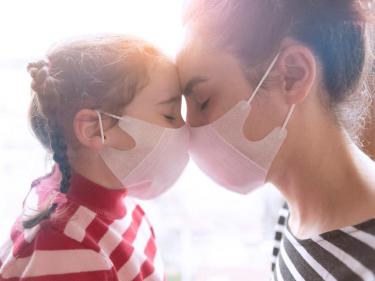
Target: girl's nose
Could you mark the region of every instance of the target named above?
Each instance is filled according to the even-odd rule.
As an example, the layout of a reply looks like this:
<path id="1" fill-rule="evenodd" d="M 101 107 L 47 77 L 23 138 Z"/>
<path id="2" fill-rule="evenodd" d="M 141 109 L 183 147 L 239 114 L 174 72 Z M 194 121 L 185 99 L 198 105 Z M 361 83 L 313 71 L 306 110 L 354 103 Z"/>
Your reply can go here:
<path id="1" fill-rule="evenodd" d="M 190 110 L 188 107 L 186 118 L 186 124 L 191 127 L 200 127 L 208 124 L 209 122 L 205 116 L 201 113 L 193 110 Z"/>

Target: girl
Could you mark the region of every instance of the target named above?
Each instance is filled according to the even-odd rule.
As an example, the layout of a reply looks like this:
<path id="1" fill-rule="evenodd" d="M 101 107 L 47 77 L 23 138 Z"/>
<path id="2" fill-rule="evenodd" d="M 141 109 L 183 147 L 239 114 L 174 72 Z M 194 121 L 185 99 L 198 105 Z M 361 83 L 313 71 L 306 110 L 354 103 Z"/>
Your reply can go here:
<path id="1" fill-rule="evenodd" d="M 276 238 L 282 238 L 279 252 L 275 251 L 276 261 L 273 274 L 275 280 L 375 280 L 375 164 L 354 144 L 353 139 L 364 118 L 368 104 L 365 80 L 372 65 L 370 53 L 371 40 L 372 6 L 369 1 L 347 0 L 317 0 L 311 1 L 283 0 L 194 0 L 187 14 L 186 23 L 189 31 L 186 44 L 178 58 L 178 67 L 188 106 L 188 118 L 191 127 L 191 157 L 213 179 L 230 190 L 245 194 L 262 185 L 265 181 L 273 183 L 284 195 L 289 205 L 279 223 L 283 226 Z"/>
<path id="2" fill-rule="evenodd" d="M 32 98 L 30 110 L 31 125 L 37 137 L 53 156 L 56 166 L 52 174 L 35 182 L 31 193 L 37 195 L 38 214 L 26 214 L 14 225 L 10 241 L 0 250 L 0 280 L 81 280 L 164 280 L 164 274 L 153 231 L 142 209 L 129 197 L 133 196 L 145 199 L 151 199 L 165 192 L 177 180 L 188 160 L 187 150 L 188 134 L 180 113 L 181 96 L 175 67 L 168 59 L 152 46 L 138 39 L 122 36 L 104 36 L 65 43 L 54 48 L 48 53 L 48 60 L 29 64 L 28 69 L 32 78 Z M 26 212 L 30 207 L 27 200 L 25 206 Z"/>

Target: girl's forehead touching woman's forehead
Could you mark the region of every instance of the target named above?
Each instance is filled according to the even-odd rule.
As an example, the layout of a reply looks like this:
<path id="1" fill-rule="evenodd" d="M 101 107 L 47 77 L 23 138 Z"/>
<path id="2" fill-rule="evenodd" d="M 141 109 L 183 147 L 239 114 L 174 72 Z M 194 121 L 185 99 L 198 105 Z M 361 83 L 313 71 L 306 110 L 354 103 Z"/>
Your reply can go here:
<path id="1" fill-rule="evenodd" d="M 172 61 L 166 60 L 155 64 L 149 71 L 149 80 L 147 85 L 145 89 L 149 93 L 148 98 L 157 104 L 164 105 L 171 104 L 177 102 L 181 99 L 181 88 L 176 65 Z"/>

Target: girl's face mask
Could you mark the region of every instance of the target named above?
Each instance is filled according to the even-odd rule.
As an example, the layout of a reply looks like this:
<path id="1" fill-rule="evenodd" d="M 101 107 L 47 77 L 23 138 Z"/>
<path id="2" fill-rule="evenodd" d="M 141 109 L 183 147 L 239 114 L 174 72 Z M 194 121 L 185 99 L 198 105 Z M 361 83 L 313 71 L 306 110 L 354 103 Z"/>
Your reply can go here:
<path id="1" fill-rule="evenodd" d="M 97 112 L 99 120 L 102 142 L 105 143 L 101 114 L 103 114 L 119 120 L 118 126 L 133 138 L 136 144 L 134 148 L 125 151 L 115 149 L 107 146 L 99 152 L 102 158 L 108 167 L 127 189 L 129 195 L 142 199 L 151 199 L 156 197 L 167 191 L 177 180 L 182 173 L 188 162 L 189 132 L 185 125 L 179 128 L 165 128 L 139 119 L 126 116 L 121 117 L 103 112 Z"/>
<path id="2" fill-rule="evenodd" d="M 217 120 L 210 124 L 199 127 L 190 127 L 191 135 L 190 155 L 194 162 L 211 178 L 219 184 L 232 191 L 244 194 L 248 193 L 264 184 L 271 165 L 287 135 L 286 127 L 294 109 L 295 105 L 291 107 L 282 127 L 277 127 L 270 133 L 260 141 L 251 141 L 246 138 L 243 132 L 243 128 L 251 109 L 251 103 L 274 66 L 279 56 L 278 54 L 269 67 L 258 85 L 249 100 L 241 101 Z"/>

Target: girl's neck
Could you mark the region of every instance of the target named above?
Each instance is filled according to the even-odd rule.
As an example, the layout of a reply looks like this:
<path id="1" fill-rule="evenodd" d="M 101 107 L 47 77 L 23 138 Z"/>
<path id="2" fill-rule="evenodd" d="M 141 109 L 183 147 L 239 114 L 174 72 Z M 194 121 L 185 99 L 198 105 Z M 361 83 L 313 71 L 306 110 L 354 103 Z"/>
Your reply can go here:
<path id="1" fill-rule="evenodd" d="M 303 134 L 297 134 L 298 141 L 292 144 L 286 143 L 274 162 L 269 175 L 269 180 L 278 187 L 288 202 L 291 213 L 289 224 L 293 233 L 300 238 L 307 238 L 339 228 L 360 223 L 369 219 L 375 217 L 375 178 L 375 166 L 369 158 L 353 144 L 347 134 L 332 124 L 331 126 L 325 122 L 323 126 L 306 128 Z"/>
<path id="2" fill-rule="evenodd" d="M 76 157 L 72 158 L 71 163 L 73 170 L 89 180 L 97 184 L 109 189 L 124 189 L 124 187 L 121 183 L 113 174 L 106 165 L 102 159 L 99 155 L 91 154 L 83 152 L 75 152 Z"/>

